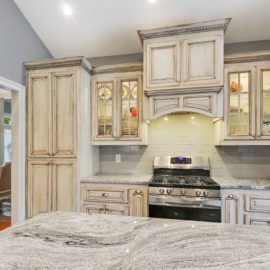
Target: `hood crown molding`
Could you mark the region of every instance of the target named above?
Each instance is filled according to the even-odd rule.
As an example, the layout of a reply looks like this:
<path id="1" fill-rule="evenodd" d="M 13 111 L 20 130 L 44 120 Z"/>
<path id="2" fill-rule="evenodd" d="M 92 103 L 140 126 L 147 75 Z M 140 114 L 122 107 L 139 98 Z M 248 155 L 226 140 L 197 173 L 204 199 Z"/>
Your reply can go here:
<path id="1" fill-rule="evenodd" d="M 159 28 L 147 30 L 139 30 L 137 31 L 141 41 L 148 39 L 156 38 L 173 36 L 178 35 L 192 33 L 204 32 L 222 30 L 226 31 L 227 28 L 231 21 L 231 18 L 225 18 L 227 19 L 217 20 L 213 20 L 204 22 L 187 24 L 169 27 Z"/>
<path id="2" fill-rule="evenodd" d="M 47 69 L 52 68 L 71 67 L 81 67 L 85 70 L 90 73 L 92 69 L 90 62 L 85 58 L 83 57 L 70 57 L 72 58 L 53 59 L 49 59 L 40 61 L 26 62 L 24 64 L 27 71 L 32 70 Z"/>

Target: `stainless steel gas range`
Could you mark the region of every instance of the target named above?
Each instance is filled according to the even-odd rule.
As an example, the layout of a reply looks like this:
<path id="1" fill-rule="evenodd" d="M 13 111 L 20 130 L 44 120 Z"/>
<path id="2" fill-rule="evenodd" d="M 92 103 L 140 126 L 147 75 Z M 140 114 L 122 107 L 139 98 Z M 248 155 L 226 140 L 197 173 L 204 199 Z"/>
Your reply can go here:
<path id="1" fill-rule="evenodd" d="M 214 222 L 221 222 L 221 210 L 220 187 L 210 176 L 210 163 L 208 158 L 200 156 L 187 157 L 183 156 L 159 156 L 154 158 L 154 175 L 149 184 L 149 216 L 152 217 L 205 221 Z"/>

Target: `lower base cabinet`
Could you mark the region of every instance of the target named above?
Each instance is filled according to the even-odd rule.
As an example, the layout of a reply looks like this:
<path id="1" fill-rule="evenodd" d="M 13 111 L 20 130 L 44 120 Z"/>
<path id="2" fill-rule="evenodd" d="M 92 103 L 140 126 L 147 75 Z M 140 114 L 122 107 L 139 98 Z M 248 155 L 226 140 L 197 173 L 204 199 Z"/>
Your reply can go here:
<path id="1" fill-rule="evenodd" d="M 146 186 L 121 185 L 119 184 L 109 185 L 107 184 L 81 184 L 81 196 L 82 200 L 81 205 L 81 212 L 92 214 L 101 214 L 124 215 L 135 216 L 148 217 L 148 187 Z"/>
<path id="2" fill-rule="evenodd" d="M 27 185 L 27 205 L 28 207 L 27 216 L 30 217 L 42 212 L 59 211 L 75 211 L 76 207 L 76 162 L 73 160 L 65 159 L 51 160 L 37 159 L 28 161 Z"/>
<path id="3" fill-rule="evenodd" d="M 222 191 L 222 222 L 231 224 L 250 225 L 257 225 L 270 226 L 270 190 L 254 190 L 230 189 L 226 190 Z"/>
<path id="4" fill-rule="evenodd" d="M 129 211 L 128 212 L 128 207 L 127 205 L 119 204 L 111 204 L 99 203 L 95 203 L 91 204 L 87 203 L 88 204 L 83 204 L 82 208 L 82 212 L 92 214 L 104 214 L 123 215 L 128 215 Z"/>

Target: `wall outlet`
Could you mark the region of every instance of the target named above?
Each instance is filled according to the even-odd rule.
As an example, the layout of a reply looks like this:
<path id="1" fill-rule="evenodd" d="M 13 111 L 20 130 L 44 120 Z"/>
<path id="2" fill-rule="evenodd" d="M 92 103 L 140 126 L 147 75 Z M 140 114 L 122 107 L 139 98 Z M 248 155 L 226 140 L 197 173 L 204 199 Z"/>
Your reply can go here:
<path id="1" fill-rule="evenodd" d="M 115 157 L 115 162 L 117 163 L 121 163 L 121 154 L 116 154 Z"/>

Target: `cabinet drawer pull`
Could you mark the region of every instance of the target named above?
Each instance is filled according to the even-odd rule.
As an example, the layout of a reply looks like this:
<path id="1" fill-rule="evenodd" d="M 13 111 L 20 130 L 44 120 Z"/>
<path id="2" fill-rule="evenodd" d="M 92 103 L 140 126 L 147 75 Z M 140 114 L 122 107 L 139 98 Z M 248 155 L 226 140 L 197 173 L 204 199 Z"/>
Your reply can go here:
<path id="1" fill-rule="evenodd" d="M 102 193 L 102 197 L 108 197 L 108 194 L 106 193 Z"/>
<path id="2" fill-rule="evenodd" d="M 135 190 L 133 193 L 133 195 L 142 195 L 144 193 L 141 191 Z"/>

